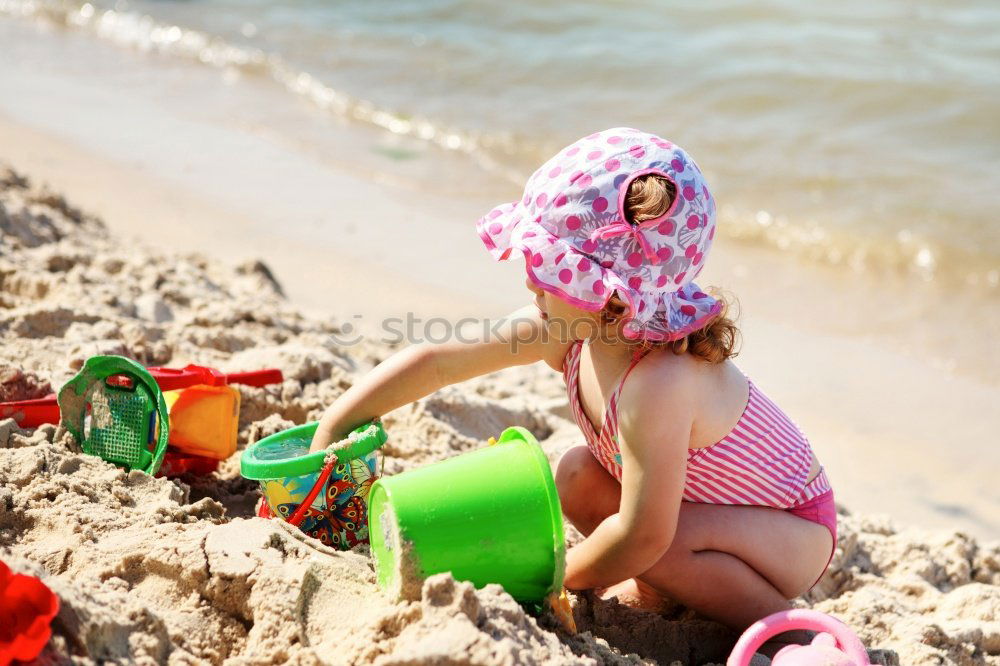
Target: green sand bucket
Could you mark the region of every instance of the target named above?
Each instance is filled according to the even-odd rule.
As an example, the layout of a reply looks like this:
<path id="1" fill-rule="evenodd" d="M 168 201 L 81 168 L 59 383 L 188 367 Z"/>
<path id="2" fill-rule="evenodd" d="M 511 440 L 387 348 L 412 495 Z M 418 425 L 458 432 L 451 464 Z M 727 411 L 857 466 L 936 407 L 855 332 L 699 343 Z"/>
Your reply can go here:
<path id="1" fill-rule="evenodd" d="M 305 533 L 332 547 L 344 550 L 368 541 L 367 499 L 372 485 L 377 479 L 377 462 L 376 451 L 387 440 L 386 433 L 378 421 L 355 428 L 358 440 L 338 453 L 336 464 L 325 465 L 325 451 L 309 453 L 310 444 L 319 422 L 308 423 L 263 438 L 245 450 L 241 457 L 242 477 L 260 482 L 263 498 L 258 514 L 262 517 L 278 517 L 298 526 Z"/>
<path id="2" fill-rule="evenodd" d="M 139 363 L 121 356 L 96 356 L 88 359 L 79 373 L 61 388 L 58 395 L 61 423 L 76 438 L 84 452 L 125 468 L 139 470 L 151 475 L 158 471 L 166 451 L 169 434 L 168 412 L 162 393 L 152 375 Z"/>
<path id="3" fill-rule="evenodd" d="M 432 574 L 450 571 L 456 579 L 471 581 L 476 587 L 498 582 L 519 602 L 537 603 L 562 586 L 565 569 L 565 547 L 561 508 L 549 463 L 533 435 L 522 427 L 506 428 L 493 446 L 484 447 L 431 465 L 379 480 L 372 488 L 369 503 L 372 528 L 371 545 L 379 584 L 396 597 L 413 598 L 419 596 L 422 580 Z"/>

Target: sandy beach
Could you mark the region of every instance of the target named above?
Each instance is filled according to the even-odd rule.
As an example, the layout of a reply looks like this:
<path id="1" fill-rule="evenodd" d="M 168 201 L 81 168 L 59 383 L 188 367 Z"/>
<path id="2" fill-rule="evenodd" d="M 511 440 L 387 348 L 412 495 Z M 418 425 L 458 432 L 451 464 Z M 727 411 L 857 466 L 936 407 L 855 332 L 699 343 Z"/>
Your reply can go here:
<path id="1" fill-rule="evenodd" d="M 39 575 L 63 600 L 42 663 L 129 661 L 137 663 L 469 663 L 721 663 L 733 637 L 726 629 L 677 608 L 662 615 L 640 612 L 587 594 L 573 595 L 574 614 L 582 633 L 572 637 L 555 628 L 550 617 L 533 618 L 495 585 L 479 591 L 444 574 L 426 581 L 419 601 L 392 603 L 379 593 L 366 552 L 335 552 L 274 521 L 251 517 L 260 490 L 238 475 L 238 455 L 225 461 L 216 475 L 172 481 L 124 471 L 79 452 L 73 440 L 51 425 L 21 432 L 8 420 L 0 425 L 0 552 L 15 571 Z M 283 368 L 286 382 L 272 388 L 241 388 L 240 445 L 315 417 L 360 374 L 394 350 L 374 340 L 347 347 L 336 342 L 343 331 L 334 319 L 310 317 L 282 296 L 270 269 L 250 259 L 225 267 L 203 255 L 175 254 L 138 243 L 121 244 L 103 223 L 9 169 L 0 178 L 3 233 L 3 386 L 6 399 L 33 398 L 60 384 L 92 353 L 120 353 L 150 364 L 208 363 L 230 371 L 271 365 Z M 903 664 L 1000 664 L 1000 548 L 959 532 L 918 528 L 840 507 L 841 541 L 828 573 L 800 604 L 833 613 L 850 624 L 883 661 L 892 650 Z M 526 365 L 448 388 L 387 415 L 386 473 L 393 473 L 474 448 L 507 425 L 524 425 L 537 435 L 551 461 L 580 439 L 574 423 L 567 421 L 561 377 Z"/>
<path id="2" fill-rule="evenodd" d="M 297 164 L 293 173 L 268 172 L 276 181 L 264 194 L 226 188 L 233 173 L 216 174 L 215 157 L 188 156 L 194 173 L 179 180 L 166 176 L 160 156 L 135 148 L 126 157 L 105 149 L 114 137 L 77 130 L 69 122 L 57 132 L 34 121 L 26 110 L 16 117 L 0 115 L 0 142 L 11 162 L 99 216 L 123 243 L 145 242 L 170 250 L 202 253 L 221 265 L 234 265 L 249 257 L 261 258 L 271 267 L 290 300 L 312 315 L 348 323 L 370 339 L 388 339 L 385 320 L 421 319 L 411 330 L 422 339 L 432 318 L 498 318 L 529 301 L 521 265 L 490 260 L 473 231 L 474 220 L 491 205 L 485 200 L 414 191 L 405 185 L 316 162 Z M 875 312 L 879 304 L 857 300 L 872 285 L 861 278 L 848 281 L 831 269 L 778 262 L 767 251 L 718 242 L 703 281 L 724 288 L 739 300 L 743 346 L 736 363 L 780 402 L 807 433 L 836 484 L 838 500 L 924 526 L 957 528 L 983 539 L 1000 538 L 1000 497 L 994 479 L 1000 457 L 994 445 L 1000 386 L 898 347 L 850 323 L 851 318 L 883 317 L 885 327 L 899 326 L 891 312 Z M 239 158 L 224 163 L 252 179 L 267 169 L 267 159 L 303 159 L 298 154 L 271 154 L 276 148 L 254 134 L 210 125 L 202 129 L 213 143 L 246 142 Z M 289 208 L 297 215 L 323 214 L 324 227 L 310 240 L 288 222 L 286 211 L 247 207 L 246 197 L 271 198 L 299 181 L 304 172 L 317 183 Z M 384 230 L 360 222 L 370 217 L 373 201 L 379 207 L 377 219 L 405 219 L 398 236 L 388 241 Z M 971 466 L 950 447 L 959 441 L 967 455 L 985 463 Z M 403 271 L 396 267 L 423 256 L 420 271 Z M 151 118 L 134 118 L 138 132 Z"/>
<path id="3" fill-rule="evenodd" d="M 571 595 L 579 636 L 559 631 L 551 617 L 533 617 L 497 586 L 477 590 L 444 574 L 426 582 L 420 600 L 395 603 L 380 595 L 366 551 L 335 552 L 278 522 L 253 517 L 260 489 L 239 476 L 239 452 L 261 437 L 312 419 L 368 369 L 408 343 L 387 333 L 386 323 L 412 320 L 411 343 L 462 317 L 497 318 L 531 301 L 520 261 L 493 263 L 475 233 L 474 221 L 496 203 L 519 197 L 517 186 L 429 143 L 327 115 L 232 69 L 212 70 L 94 40 L 87 34 L 29 25 L 0 13 L 0 135 L 0 399 L 27 399 L 58 389 L 91 354 L 123 354 L 148 365 L 205 364 L 232 371 L 274 366 L 285 372 L 282 386 L 243 389 L 238 451 L 211 477 L 168 480 L 123 471 L 87 455 L 54 426 L 20 431 L 12 421 L 0 421 L 0 558 L 16 571 L 37 575 L 59 595 L 63 605 L 40 663 L 301 664 L 720 664 L 735 638 L 728 630 L 679 607 L 657 616 L 585 594 Z M 937 283 L 918 293 L 900 275 L 854 272 L 721 233 L 699 283 L 721 287 L 738 299 L 743 345 L 735 363 L 784 408 L 808 436 L 836 491 L 841 539 L 828 573 L 800 604 L 833 614 L 853 627 L 881 664 L 1000 664 L 1000 448 L 1000 359 L 995 346 L 1000 309 L 972 289 L 946 293 L 956 324 L 943 327 Z M 546 367 L 524 366 L 457 384 L 386 416 L 385 472 L 394 474 L 478 447 L 507 426 L 522 425 L 536 434 L 551 462 L 584 439 L 570 418 L 562 377 Z M 276 117 L 297 128 L 294 138 L 271 124 Z"/>

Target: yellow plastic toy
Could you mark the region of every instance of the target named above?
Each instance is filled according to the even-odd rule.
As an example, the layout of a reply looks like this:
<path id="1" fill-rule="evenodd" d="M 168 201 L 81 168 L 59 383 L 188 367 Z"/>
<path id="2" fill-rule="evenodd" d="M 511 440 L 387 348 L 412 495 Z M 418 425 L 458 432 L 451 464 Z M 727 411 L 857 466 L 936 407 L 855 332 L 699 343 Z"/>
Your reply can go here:
<path id="1" fill-rule="evenodd" d="M 559 592 L 553 592 L 545 599 L 554 617 L 565 630 L 570 634 L 575 635 L 577 632 L 577 627 L 566 589 L 562 587 Z"/>
<path id="2" fill-rule="evenodd" d="M 186 388 L 165 392 L 164 396 L 169 412 L 170 431 L 169 438 L 170 445 L 188 454 L 223 460 L 235 453 L 236 449 L 239 419 L 240 392 L 231 386 L 196 385 Z"/>

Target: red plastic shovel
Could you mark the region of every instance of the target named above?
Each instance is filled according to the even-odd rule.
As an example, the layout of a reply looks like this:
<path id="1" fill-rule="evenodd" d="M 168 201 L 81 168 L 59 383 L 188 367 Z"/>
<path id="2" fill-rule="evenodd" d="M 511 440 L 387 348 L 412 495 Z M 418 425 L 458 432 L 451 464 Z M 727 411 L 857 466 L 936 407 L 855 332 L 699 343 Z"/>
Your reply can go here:
<path id="1" fill-rule="evenodd" d="M 151 367 L 147 368 L 163 391 L 176 390 L 198 385 L 205 385 L 218 386 L 230 384 L 239 384 L 257 387 L 283 382 L 283 376 L 280 370 L 274 368 L 254 371 L 230 373 L 223 373 L 218 370 L 204 366 L 188 365 L 181 369 L 176 369 L 161 367 Z"/>

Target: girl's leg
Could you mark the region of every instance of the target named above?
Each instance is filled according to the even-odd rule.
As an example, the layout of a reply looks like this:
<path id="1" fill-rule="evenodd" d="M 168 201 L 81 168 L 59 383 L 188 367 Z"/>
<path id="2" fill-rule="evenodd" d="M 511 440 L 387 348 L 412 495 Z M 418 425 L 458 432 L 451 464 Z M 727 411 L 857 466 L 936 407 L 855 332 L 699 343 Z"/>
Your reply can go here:
<path id="1" fill-rule="evenodd" d="M 654 566 L 638 577 L 643 582 L 689 607 L 739 630 L 768 615 L 789 608 L 787 600 L 799 596 L 809 589 L 826 564 L 833 544 L 832 537 L 826 527 L 780 510 L 766 507 L 699 504 L 684 502 L 681 508 L 676 535 L 669 549 Z"/>
<path id="2" fill-rule="evenodd" d="M 806 592 L 826 564 L 832 544 L 832 537 L 825 527 L 781 510 L 763 507 L 698 504 L 685 502 L 681 505 L 675 537 L 670 547 L 657 563 L 631 584 L 640 599 L 647 596 L 651 588 L 699 612 L 740 630 L 766 615 L 789 608 L 787 600 Z M 572 523 L 584 534 L 588 534 L 607 516 L 617 511 L 620 499 L 620 486 L 593 458 L 585 447 L 578 447 L 567 452 L 559 463 L 556 480 L 564 511 Z"/>

